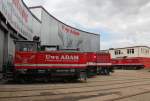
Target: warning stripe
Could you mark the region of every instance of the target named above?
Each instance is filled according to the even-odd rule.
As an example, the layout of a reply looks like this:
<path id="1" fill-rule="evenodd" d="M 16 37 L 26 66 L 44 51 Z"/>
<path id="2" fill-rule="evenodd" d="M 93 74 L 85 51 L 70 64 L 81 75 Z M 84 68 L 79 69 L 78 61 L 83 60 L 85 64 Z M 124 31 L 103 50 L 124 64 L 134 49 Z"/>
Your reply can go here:
<path id="1" fill-rule="evenodd" d="M 97 63 L 97 65 L 112 65 L 112 63 Z"/>
<path id="2" fill-rule="evenodd" d="M 97 65 L 98 66 L 111 65 L 113 64 L 111 63 L 98 63 L 91 62 L 87 63 L 88 65 L 95 66 Z"/>
<path id="3" fill-rule="evenodd" d="M 108 65 L 113 65 L 110 63 L 91 63 L 93 62 L 86 64 L 15 64 L 16 68 L 18 66 L 26 66 L 35 67 L 33 66 L 40 67 L 53 67 L 57 66 L 58 67 L 63 67 L 65 66 L 70 67 L 74 67 L 72 66 L 78 67 L 79 65 L 79 67 L 83 66 L 81 67 L 86 66 L 90 66 L 88 65 L 93 66 L 97 66 L 95 65 L 99 66 Z"/>
<path id="4" fill-rule="evenodd" d="M 42 66 L 40 67 L 45 66 L 61 66 L 59 67 L 64 66 L 71 66 L 69 67 L 74 66 L 88 66 L 85 64 L 15 64 L 15 66 Z"/>

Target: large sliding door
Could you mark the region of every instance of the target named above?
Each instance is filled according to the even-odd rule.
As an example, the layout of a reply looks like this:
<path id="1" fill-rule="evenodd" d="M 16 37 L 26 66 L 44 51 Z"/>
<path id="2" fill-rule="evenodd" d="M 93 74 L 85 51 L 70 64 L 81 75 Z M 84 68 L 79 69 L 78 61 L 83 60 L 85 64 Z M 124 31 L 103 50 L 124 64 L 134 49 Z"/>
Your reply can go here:
<path id="1" fill-rule="evenodd" d="M 4 44 L 4 33 L 0 28 L 0 71 L 2 71 L 3 60 L 3 56 L 4 52 L 3 54 Z"/>

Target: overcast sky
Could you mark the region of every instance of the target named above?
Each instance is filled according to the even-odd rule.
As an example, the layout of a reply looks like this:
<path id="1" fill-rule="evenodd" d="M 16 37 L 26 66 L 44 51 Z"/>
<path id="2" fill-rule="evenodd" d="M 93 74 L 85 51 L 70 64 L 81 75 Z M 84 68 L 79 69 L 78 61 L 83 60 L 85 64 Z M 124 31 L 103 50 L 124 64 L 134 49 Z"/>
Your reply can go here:
<path id="1" fill-rule="evenodd" d="M 122 47 L 129 46 L 145 45 L 150 46 L 150 0 L 24 0 L 28 6 L 32 6 L 41 5 L 50 13 L 57 18 L 65 23 L 77 28 L 91 32 L 98 33 L 100 33 L 101 37 L 101 42 L 100 40 L 101 45 L 101 49 L 116 48 Z"/>

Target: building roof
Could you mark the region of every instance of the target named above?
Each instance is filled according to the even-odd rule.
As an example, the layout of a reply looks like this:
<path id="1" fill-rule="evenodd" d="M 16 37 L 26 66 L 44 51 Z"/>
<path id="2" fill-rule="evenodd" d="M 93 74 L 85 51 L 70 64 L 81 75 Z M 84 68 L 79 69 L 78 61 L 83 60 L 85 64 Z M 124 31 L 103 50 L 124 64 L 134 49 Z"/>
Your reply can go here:
<path id="1" fill-rule="evenodd" d="M 150 50 L 150 47 L 148 46 L 129 46 L 131 47 L 127 47 L 117 48 L 110 48 L 107 50 L 114 50 L 121 49 L 134 48 L 142 47 L 149 48 Z"/>

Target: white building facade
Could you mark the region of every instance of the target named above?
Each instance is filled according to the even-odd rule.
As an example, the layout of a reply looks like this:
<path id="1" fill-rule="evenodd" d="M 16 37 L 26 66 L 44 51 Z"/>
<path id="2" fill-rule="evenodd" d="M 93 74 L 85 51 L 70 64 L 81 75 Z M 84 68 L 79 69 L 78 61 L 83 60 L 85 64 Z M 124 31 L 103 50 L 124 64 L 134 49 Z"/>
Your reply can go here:
<path id="1" fill-rule="evenodd" d="M 146 46 L 134 46 L 132 47 L 117 48 L 112 48 L 106 51 L 110 51 L 108 52 L 110 53 L 112 58 L 116 58 L 131 57 L 141 57 L 150 58 L 150 47 Z"/>

